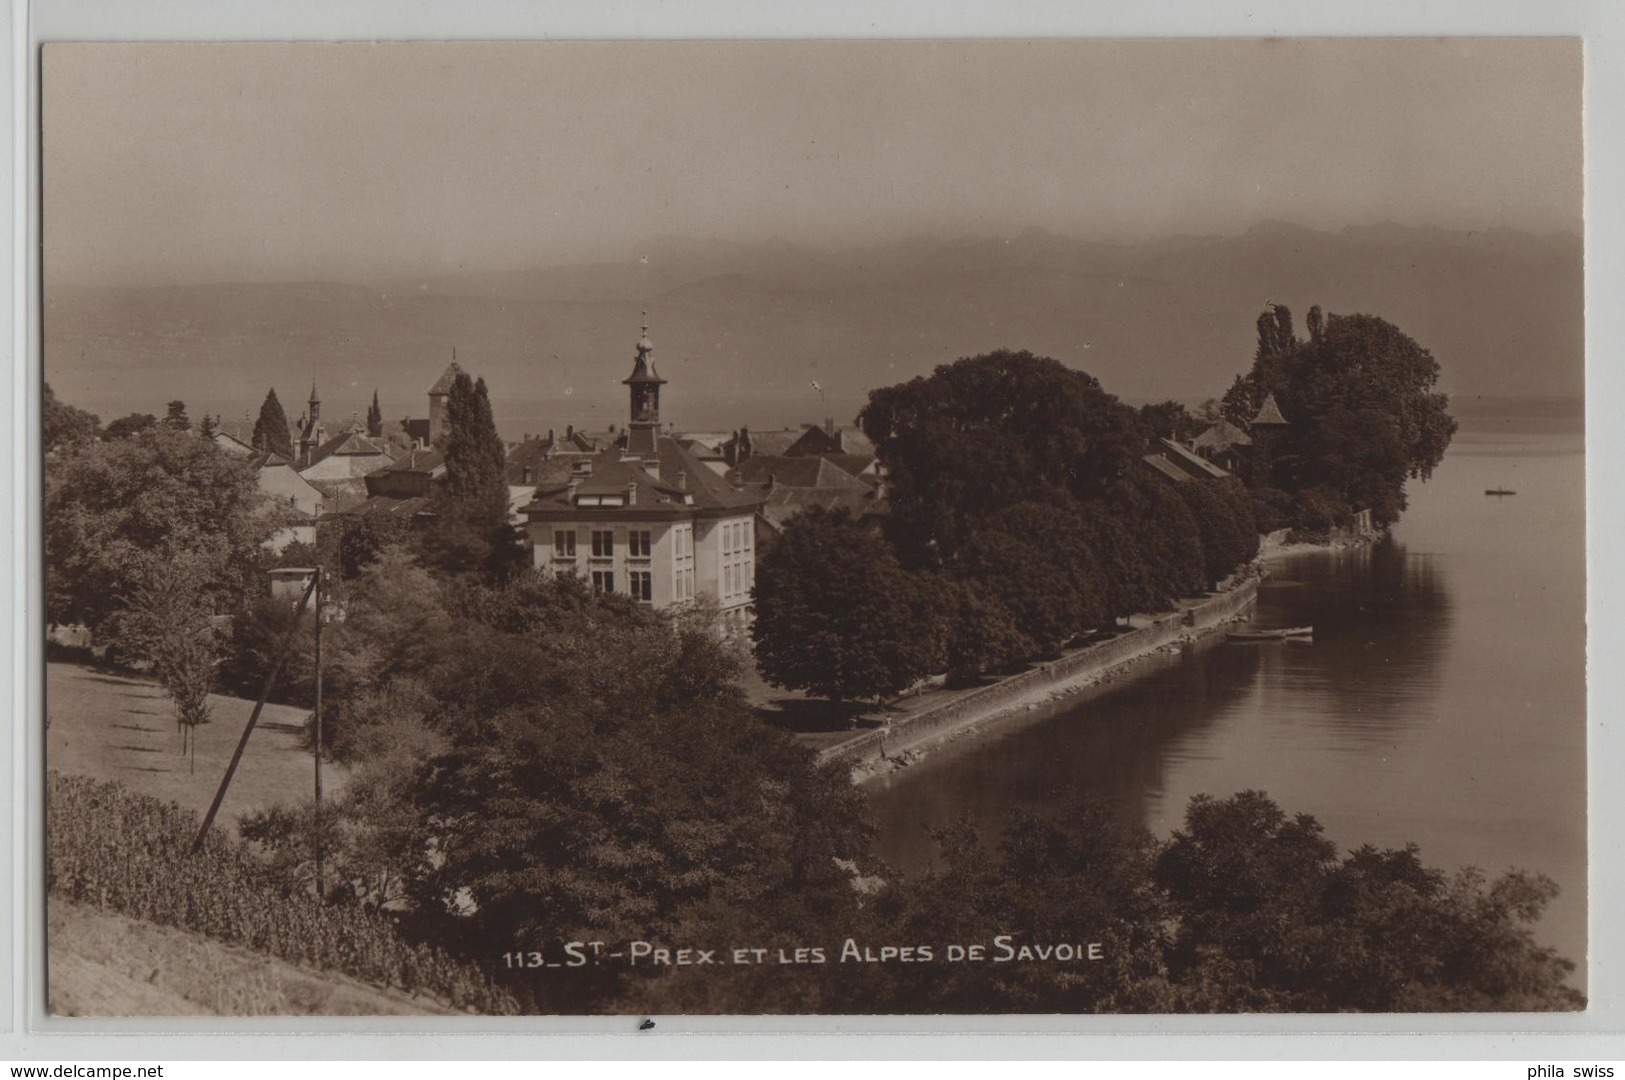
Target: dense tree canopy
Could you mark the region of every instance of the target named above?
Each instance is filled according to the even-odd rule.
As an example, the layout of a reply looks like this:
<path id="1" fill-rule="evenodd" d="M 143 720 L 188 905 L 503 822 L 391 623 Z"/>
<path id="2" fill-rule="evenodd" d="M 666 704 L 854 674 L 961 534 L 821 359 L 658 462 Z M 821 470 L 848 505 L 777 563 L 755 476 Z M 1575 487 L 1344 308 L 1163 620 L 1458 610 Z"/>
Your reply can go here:
<path id="1" fill-rule="evenodd" d="M 411 842 L 389 841 L 416 859 L 399 871 L 410 884 L 420 930 L 472 955 L 494 956 L 510 949 L 548 948 L 572 939 L 621 941 L 658 939 L 701 910 L 759 911 L 850 902 L 850 874 L 836 861 L 862 859 L 868 837 L 860 794 L 837 772 L 818 770 L 809 752 L 752 716 L 735 684 L 741 658 L 700 614 L 668 616 L 618 597 L 593 595 L 577 578 L 528 574 L 498 587 L 439 583 L 394 549 L 367 569 L 353 587 L 334 652 L 334 723 L 344 729 L 341 749 L 359 759 L 358 785 L 393 805 L 393 812 L 368 811 L 373 827 L 410 828 Z M 582 986 L 562 984 L 549 971 L 536 985 L 543 1002 L 565 1012 L 583 1007 Z M 427 748 L 418 760 L 391 758 L 386 749 L 399 744 Z"/>
<path id="2" fill-rule="evenodd" d="M 1531 928 L 1557 888 L 1546 878 L 1513 872 L 1488 885 L 1475 870 L 1448 877 L 1421 864 L 1416 847 L 1383 851 L 1363 846 L 1342 859 L 1312 816 L 1289 817 L 1259 792 L 1244 792 L 1223 801 L 1199 795 L 1157 863 L 1155 875 L 1181 919 L 1169 952 L 1170 977 L 1181 987 L 1182 1007 L 1195 1011 L 1363 1011 L 1572 1009 L 1582 1007 L 1584 998 L 1564 983 L 1574 966 L 1533 941 Z"/>
<path id="3" fill-rule="evenodd" d="M 892 876 L 855 911 L 843 905 L 832 920 L 809 916 L 801 941 L 823 941 L 834 955 L 845 940 L 926 945 L 932 957 L 904 963 L 829 964 L 826 968 L 673 972 L 624 1002 L 630 1008 L 701 1012 L 746 999 L 763 1012 L 889 1013 L 1275 1012 L 1568 1010 L 1584 1007 L 1584 997 L 1565 983 L 1574 966 L 1534 941 L 1531 929 L 1556 890 L 1548 880 L 1514 871 L 1491 883 L 1472 870 L 1448 876 L 1425 866 L 1415 846 L 1390 850 L 1360 847 L 1342 857 L 1312 816 L 1289 816 L 1264 795 L 1249 790 L 1225 799 L 1197 796 L 1188 806 L 1183 829 L 1161 843 L 1098 801 L 1082 800 L 1050 820 L 1022 813 L 991 843 L 964 820 L 938 832 L 939 866 L 916 879 Z M 1037 949 L 1080 940 L 1101 945 L 1096 960 L 1040 959 Z M 947 955 L 948 943 L 982 945 L 981 962 Z"/>
<path id="4" fill-rule="evenodd" d="M 88 411 L 60 402 L 48 382 L 43 385 L 42 419 L 43 448 L 47 454 L 59 446 L 69 446 L 94 440 L 100 432 L 100 422 L 98 417 Z"/>
<path id="5" fill-rule="evenodd" d="M 1069 503 L 1059 506 L 1028 502 L 1016 504 L 983 518 L 962 544 L 951 568 L 953 575 L 980 587 L 1005 610 L 1023 639 L 1024 655 L 1053 655 L 1080 633 L 1097 627 L 1106 619 L 1105 584 L 1094 560 L 1081 556 L 1083 528 L 1079 514 Z"/>
<path id="6" fill-rule="evenodd" d="M 1293 335 L 1290 312 L 1279 306 L 1259 317 L 1259 346 L 1252 371 L 1238 378 L 1225 399 L 1225 415 L 1234 422 L 1247 423 L 1266 395 L 1273 395 L 1288 424 L 1260 474 L 1248 478 L 1255 490 L 1281 489 L 1299 497 L 1292 512 L 1295 522 L 1312 527 L 1322 519 L 1345 519 L 1352 510 L 1371 509 L 1378 524 L 1394 521 L 1405 507 L 1404 481 L 1428 478 L 1441 459 L 1456 429 L 1445 395 L 1435 390 L 1440 368 L 1430 353 L 1393 325 L 1373 315 L 1325 315 L 1313 308 L 1308 342 Z"/>
<path id="7" fill-rule="evenodd" d="M 127 602 L 155 564 L 184 555 L 197 559 L 207 605 L 215 612 L 229 612 L 258 587 L 261 545 L 272 527 L 272 520 L 256 513 L 262 502 L 254 467 L 248 460 L 224 454 L 210 441 L 181 429 L 160 425 L 126 438 L 83 445 L 53 458 L 45 476 L 46 611 L 52 623 L 82 622 L 95 628 Z"/>
<path id="8" fill-rule="evenodd" d="M 1252 504 L 1244 489 L 1234 479 L 1215 482 L 1197 482 L 1180 485 L 1177 490 L 1187 503 L 1197 524 L 1203 550 L 1204 570 L 1210 588 L 1256 556 L 1259 545 L 1259 536 Z"/>
<path id="9" fill-rule="evenodd" d="M 1051 502 L 1064 495 L 1083 500 L 1096 498 L 1127 472 L 1142 447 L 1134 412 L 1105 391 L 1093 376 L 1031 353 L 1003 350 L 938 367 L 932 376 L 873 391 L 858 420 L 888 468 L 891 528 L 903 560 L 910 565 L 927 564 L 933 558 L 950 558 L 983 516 L 1022 501 Z"/>
<path id="10" fill-rule="evenodd" d="M 796 516 L 757 565 L 755 587 L 756 617 L 753 628 L 757 660 L 764 676 L 777 685 L 807 690 L 836 702 L 893 695 L 922 677 L 942 669 L 941 603 L 920 577 L 903 569 L 882 537 L 844 512 L 816 509 Z"/>
<path id="11" fill-rule="evenodd" d="M 156 427 L 158 422 L 154 415 L 143 413 L 131 413 L 110 421 L 103 432 L 103 439 L 109 441 L 129 438 Z"/>

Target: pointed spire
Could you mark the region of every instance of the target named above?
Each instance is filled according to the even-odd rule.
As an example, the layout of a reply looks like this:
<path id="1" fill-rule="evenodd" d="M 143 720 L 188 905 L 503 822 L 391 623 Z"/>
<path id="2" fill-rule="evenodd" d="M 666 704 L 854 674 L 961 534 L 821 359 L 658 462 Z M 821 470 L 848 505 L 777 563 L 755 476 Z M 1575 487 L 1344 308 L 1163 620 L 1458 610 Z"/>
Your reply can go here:
<path id="1" fill-rule="evenodd" d="M 652 352 L 653 346 L 648 336 L 649 324 L 646 309 L 642 314 L 642 326 L 640 339 L 637 344 L 638 353 L 642 357 Z"/>

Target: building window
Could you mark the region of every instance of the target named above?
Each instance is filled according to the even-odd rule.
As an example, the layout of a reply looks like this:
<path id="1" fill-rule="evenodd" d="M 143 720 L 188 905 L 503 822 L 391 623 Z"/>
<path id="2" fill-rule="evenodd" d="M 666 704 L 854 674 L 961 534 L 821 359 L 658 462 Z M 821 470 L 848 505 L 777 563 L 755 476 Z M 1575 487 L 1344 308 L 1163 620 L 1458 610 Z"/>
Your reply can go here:
<path id="1" fill-rule="evenodd" d="M 630 571 L 630 594 L 636 600 L 647 603 L 652 602 L 652 573 L 648 571 Z"/>
<path id="2" fill-rule="evenodd" d="M 652 553 L 651 532 L 647 530 L 631 530 L 628 535 L 628 555 L 632 558 L 649 558 Z"/>
<path id="3" fill-rule="evenodd" d="M 592 557 L 612 557 L 614 553 L 614 534 L 612 530 L 592 530 Z"/>
<path id="4" fill-rule="evenodd" d="M 576 555 L 576 532 L 572 530 L 555 530 L 553 534 L 555 557 L 574 559 Z"/>
<path id="5" fill-rule="evenodd" d="M 613 571 L 594 570 L 592 574 L 592 585 L 595 592 L 606 593 L 613 593 L 615 588 Z"/>

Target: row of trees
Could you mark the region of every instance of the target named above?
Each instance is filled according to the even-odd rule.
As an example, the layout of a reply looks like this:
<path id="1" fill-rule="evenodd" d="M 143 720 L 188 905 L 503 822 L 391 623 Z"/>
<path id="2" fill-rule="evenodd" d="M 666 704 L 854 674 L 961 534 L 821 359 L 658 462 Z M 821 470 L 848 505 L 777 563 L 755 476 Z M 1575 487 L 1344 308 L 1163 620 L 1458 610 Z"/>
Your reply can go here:
<path id="1" fill-rule="evenodd" d="M 959 682 L 1056 653 L 1078 636 L 1211 588 L 1257 554 L 1257 532 L 1250 499 L 1236 482 L 1196 480 L 1176 484 L 1149 469 L 1141 459 L 1159 446 L 1155 425 L 1104 391 L 1094 377 L 1031 354 L 1002 351 L 939 367 L 931 377 L 875 391 L 859 419 L 887 467 L 890 511 L 882 533 L 842 515 L 811 512 L 795 519 L 757 566 L 755 639 L 763 674 L 780 685 L 804 688 L 835 700 L 893 694 L 928 673 L 945 670 Z"/>

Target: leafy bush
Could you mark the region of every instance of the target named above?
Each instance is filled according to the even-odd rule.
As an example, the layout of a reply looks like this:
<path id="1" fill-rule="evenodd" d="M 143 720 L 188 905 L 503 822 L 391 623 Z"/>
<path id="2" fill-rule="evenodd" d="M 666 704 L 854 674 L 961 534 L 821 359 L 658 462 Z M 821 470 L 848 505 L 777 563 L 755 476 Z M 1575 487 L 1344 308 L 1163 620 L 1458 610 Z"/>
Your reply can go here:
<path id="1" fill-rule="evenodd" d="M 90 778 L 50 773 L 46 816 L 49 830 L 47 884 L 51 894 L 161 925 L 169 925 L 298 964 L 340 972 L 372 984 L 430 995 L 465 1010 L 486 1014 L 518 1013 L 517 1001 L 493 985 L 484 973 L 439 951 L 403 941 L 391 920 L 356 907 L 323 904 L 274 871 L 221 829 L 212 830 L 198 854 L 190 850 L 200 822 L 194 812 Z"/>

